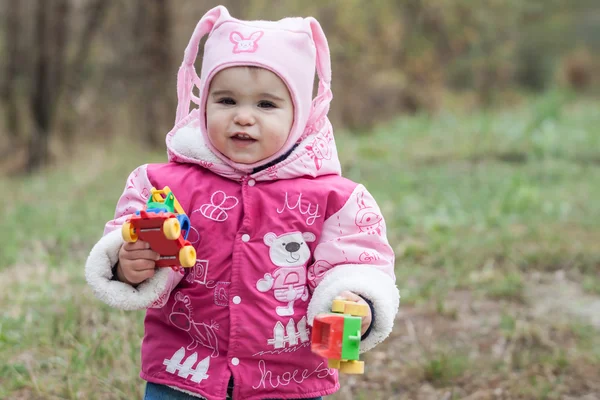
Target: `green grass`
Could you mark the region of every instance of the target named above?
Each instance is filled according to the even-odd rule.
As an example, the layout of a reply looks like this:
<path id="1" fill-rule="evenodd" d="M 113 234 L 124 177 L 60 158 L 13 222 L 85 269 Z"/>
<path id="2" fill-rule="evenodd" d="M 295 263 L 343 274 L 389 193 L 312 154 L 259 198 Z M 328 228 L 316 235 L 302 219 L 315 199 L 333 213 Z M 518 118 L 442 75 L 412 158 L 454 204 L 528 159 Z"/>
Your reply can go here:
<path id="1" fill-rule="evenodd" d="M 445 281 L 439 283 L 454 287 L 468 284 L 469 271 L 491 264 L 496 269 L 544 270 L 549 271 L 560 269 L 576 270 L 595 277 L 600 270 L 600 247 L 596 246 L 600 213 L 600 202 L 594 200 L 600 196 L 600 136 L 595 128 L 600 125 L 600 114 L 595 103 L 571 103 L 557 93 L 516 109 L 478 114 L 467 117 L 443 114 L 435 119 L 420 116 L 403 119 L 368 136 L 355 140 L 338 142 L 348 177 L 367 182 L 368 187 L 381 202 L 389 223 L 393 226 L 392 237 L 402 256 L 401 263 L 431 266 L 424 273 L 438 277 L 440 273 L 445 275 Z M 518 295 L 518 284 L 507 283 L 506 289 Z M 513 272 L 512 282 L 518 282 L 518 272 Z M 408 267 L 406 279 L 415 273 Z"/>
<path id="2" fill-rule="evenodd" d="M 405 321 L 398 324 L 397 333 L 376 351 L 407 354 L 401 363 L 389 361 L 390 375 L 399 381 L 365 389 L 360 378 L 353 396 L 372 399 L 415 398 L 425 384 L 457 398 L 496 385 L 515 398 L 551 398 L 556 395 L 592 393 L 600 369 L 599 334 L 584 320 L 565 325 L 532 316 L 533 304 L 528 295 L 535 274 L 547 277 L 560 270 L 589 296 L 600 296 L 600 200 L 600 102 L 577 101 L 557 91 L 508 109 L 467 114 L 445 112 L 433 118 L 422 115 L 401 118 L 362 137 L 338 132 L 337 141 L 346 177 L 363 182 L 378 200 L 388 223 L 388 235 L 397 255 L 396 273 L 403 300 L 402 308 L 413 310 L 417 342 L 408 345 Z M 0 377 L 0 398 L 55 399 L 138 399 L 143 388 L 138 372 L 143 312 L 121 312 L 102 305 L 85 285 L 83 270 L 85 257 L 111 217 L 128 173 L 139 164 L 163 160 L 163 153 L 125 152 L 123 144 L 103 150 L 81 153 L 74 160 L 32 177 L 2 178 L 3 206 L 0 211 Z M 490 316 L 491 331 L 483 335 L 467 321 Z M 489 305 L 491 311 L 468 311 L 458 295 L 468 293 L 470 303 Z M 491 359 L 485 351 L 503 344 L 503 357 Z M 425 350 L 411 352 L 415 346 Z"/>

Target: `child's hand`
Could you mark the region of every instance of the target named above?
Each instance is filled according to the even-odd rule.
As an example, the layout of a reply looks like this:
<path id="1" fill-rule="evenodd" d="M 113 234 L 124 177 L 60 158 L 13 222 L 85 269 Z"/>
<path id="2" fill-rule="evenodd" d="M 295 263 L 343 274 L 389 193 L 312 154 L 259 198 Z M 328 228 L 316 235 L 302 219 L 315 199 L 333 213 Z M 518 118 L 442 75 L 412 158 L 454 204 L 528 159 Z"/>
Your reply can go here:
<path id="1" fill-rule="evenodd" d="M 368 311 L 367 315 L 362 317 L 361 330 L 361 336 L 365 333 L 371 324 L 372 320 L 371 308 L 369 307 L 367 302 L 363 298 L 352 292 L 348 291 L 343 291 L 337 296 L 344 299 L 367 305 Z"/>
<path id="2" fill-rule="evenodd" d="M 119 251 L 119 263 L 117 267 L 117 278 L 123 282 L 132 285 L 136 285 L 154 276 L 156 260 L 160 258 L 159 254 L 150 249 L 150 245 L 146 242 L 140 240 L 134 243 L 125 243 Z"/>

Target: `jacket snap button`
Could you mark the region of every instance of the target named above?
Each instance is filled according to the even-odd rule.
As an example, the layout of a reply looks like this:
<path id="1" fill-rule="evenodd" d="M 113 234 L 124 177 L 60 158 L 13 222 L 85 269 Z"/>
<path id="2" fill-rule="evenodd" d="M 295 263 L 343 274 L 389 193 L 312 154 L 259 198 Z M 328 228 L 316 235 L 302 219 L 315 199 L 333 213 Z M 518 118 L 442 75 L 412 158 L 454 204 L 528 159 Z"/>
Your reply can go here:
<path id="1" fill-rule="evenodd" d="M 248 182 L 249 187 L 250 186 L 254 186 L 256 182 L 254 179 L 250 179 Z"/>
<path id="2" fill-rule="evenodd" d="M 241 297 L 239 296 L 234 296 L 232 300 L 234 304 L 240 304 L 241 302 Z"/>
<path id="3" fill-rule="evenodd" d="M 243 234 L 241 238 L 243 242 L 248 242 L 250 239 L 250 235 L 246 234 Z"/>
<path id="4" fill-rule="evenodd" d="M 232 365 L 236 366 L 239 365 L 239 361 L 240 362 L 238 358 L 234 357 L 231 361 Z"/>

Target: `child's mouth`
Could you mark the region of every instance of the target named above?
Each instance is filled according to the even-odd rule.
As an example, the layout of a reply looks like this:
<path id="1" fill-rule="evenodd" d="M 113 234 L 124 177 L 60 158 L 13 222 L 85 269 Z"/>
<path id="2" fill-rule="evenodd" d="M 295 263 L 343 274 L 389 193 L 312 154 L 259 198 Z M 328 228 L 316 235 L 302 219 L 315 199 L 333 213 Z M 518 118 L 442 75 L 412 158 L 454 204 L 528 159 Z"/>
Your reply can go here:
<path id="1" fill-rule="evenodd" d="M 250 135 L 243 133 L 239 133 L 232 136 L 231 139 L 233 142 L 239 145 L 246 145 L 254 143 L 257 139 L 253 139 Z"/>

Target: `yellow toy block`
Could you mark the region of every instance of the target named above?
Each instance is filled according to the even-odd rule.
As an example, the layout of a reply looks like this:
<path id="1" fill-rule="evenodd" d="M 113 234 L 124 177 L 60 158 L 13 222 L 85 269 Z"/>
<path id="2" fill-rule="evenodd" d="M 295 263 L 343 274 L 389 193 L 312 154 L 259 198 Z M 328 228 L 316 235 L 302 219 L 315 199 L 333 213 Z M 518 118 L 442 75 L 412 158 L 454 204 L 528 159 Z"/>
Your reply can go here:
<path id="1" fill-rule="evenodd" d="M 337 313 L 348 314 L 353 316 L 357 316 L 362 317 L 368 315 L 369 310 L 369 306 L 365 304 L 360 304 L 354 301 L 346 300 L 342 298 L 335 298 L 332 303 L 332 311 Z"/>

